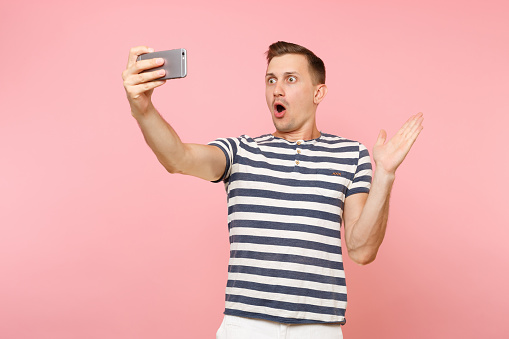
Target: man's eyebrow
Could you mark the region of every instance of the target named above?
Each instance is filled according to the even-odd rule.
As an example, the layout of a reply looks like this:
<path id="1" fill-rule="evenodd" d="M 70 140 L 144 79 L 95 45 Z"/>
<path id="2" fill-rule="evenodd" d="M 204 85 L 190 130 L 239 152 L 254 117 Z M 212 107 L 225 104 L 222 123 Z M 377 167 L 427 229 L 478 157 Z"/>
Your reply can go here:
<path id="1" fill-rule="evenodd" d="M 284 72 L 283 75 L 286 76 L 296 74 L 296 75 L 300 75 L 299 72 L 295 71 L 290 71 L 288 72 Z M 267 72 L 266 77 L 275 77 L 275 74 L 273 73 L 268 73 Z"/>

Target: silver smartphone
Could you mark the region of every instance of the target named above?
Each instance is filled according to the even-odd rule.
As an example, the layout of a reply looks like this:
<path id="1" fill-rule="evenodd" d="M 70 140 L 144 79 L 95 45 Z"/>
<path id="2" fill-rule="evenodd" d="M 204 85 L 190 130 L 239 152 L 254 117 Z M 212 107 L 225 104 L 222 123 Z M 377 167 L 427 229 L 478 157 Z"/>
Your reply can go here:
<path id="1" fill-rule="evenodd" d="M 149 69 L 141 72 L 150 72 L 161 69 L 164 69 L 166 72 L 165 76 L 154 80 L 162 80 L 186 77 L 187 73 L 187 53 L 186 49 L 180 48 L 181 49 L 176 49 L 143 54 L 137 57 L 137 61 L 155 58 L 163 58 L 165 63 L 161 66 Z"/>

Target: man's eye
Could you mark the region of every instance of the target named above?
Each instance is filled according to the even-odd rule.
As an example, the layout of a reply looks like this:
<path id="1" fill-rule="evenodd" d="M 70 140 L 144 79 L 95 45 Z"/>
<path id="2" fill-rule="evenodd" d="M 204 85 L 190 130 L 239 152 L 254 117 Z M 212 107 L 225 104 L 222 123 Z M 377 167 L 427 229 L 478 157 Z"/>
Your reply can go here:
<path id="1" fill-rule="evenodd" d="M 292 76 L 288 78 L 288 81 L 291 82 L 295 82 L 297 80 L 296 77 Z"/>
<path id="2" fill-rule="evenodd" d="M 273 78 L 270 78 L 268 81 L 269 84 L 273 84 L 277 81 Z"/>

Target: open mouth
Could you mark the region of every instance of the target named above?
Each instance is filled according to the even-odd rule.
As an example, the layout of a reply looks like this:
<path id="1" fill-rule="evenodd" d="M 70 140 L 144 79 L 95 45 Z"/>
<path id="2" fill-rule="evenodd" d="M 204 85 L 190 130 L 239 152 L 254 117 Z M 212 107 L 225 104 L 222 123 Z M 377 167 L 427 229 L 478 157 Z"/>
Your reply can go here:
<path id="1" fill-rule="evenodd" d="M 274 112 L 276 117 L 282 117 L 284 114 L 286 110 L 286 107 L 283 105 L 279 103 L 276 103 L 274 106 L 275 110 Z"/>

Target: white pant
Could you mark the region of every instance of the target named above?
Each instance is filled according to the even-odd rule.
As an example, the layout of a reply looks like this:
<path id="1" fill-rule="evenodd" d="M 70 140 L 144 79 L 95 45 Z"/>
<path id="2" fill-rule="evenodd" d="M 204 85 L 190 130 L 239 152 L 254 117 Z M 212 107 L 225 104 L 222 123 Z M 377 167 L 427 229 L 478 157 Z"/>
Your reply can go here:
<path id="1" fill-rule="evenodd" d="M 225 315 L 222 323 L 216 334 L 216 339 L 315 339 L 342 339 L 343 337 L 340 324 L 285 324 L 264 320 Z"/>

